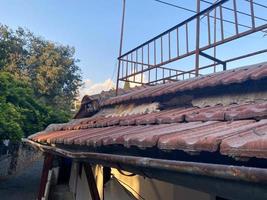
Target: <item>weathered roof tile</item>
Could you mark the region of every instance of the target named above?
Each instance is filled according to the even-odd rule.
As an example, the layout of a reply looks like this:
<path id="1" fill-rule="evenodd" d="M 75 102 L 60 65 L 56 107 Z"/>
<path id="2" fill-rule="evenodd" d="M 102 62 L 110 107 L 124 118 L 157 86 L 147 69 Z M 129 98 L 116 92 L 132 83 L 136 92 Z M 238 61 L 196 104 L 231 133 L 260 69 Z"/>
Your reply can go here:
<path id="1" fill-rule="evenodd" d="M 51 126 L 47 130 L 31 136 L 30 139 L 39 143 L 69 145 L 100 148 L 121 145 L 126 149 L 133 146 L 140 149 L 155 148 L 162 151 L 169 151 L 176 150 L 190 152 L 215 152 L 230 156 L 241 157 L 254 157 L 267 159 L 267 104 L 266 99 L 259 101 L 242 101 L 242 104 L 222 105 L 210 106 L 201 108 L 192 106 L 188 107 L 173 107 L 163 110 L 146 114 L 138 114 L 108 117 L 107 116 L 97 115 L 87 118 L 71 121 L 70 123 L 62 124 L 57 128 Z M 263 63 L 251 67 L 247 67 L 231 70 L 183 81 L 169 83 L 161 85 L 151 86 L 132 90 L 132 92 L 106 100 L 103 105 L 110 105 L 132 101 L 142 98 L 147 98 L 152 102 L 153 98 L 172 93 L 179 97 L 179 92 L 198 89 L 206 87 L 212 87 L 221 85 L 240 84 L 248 80 L 258 80 L 267 77 L 267 64 Z"/>
<path id="2" fill-rule="evenodd" d="M 150 99 L 156 97 L 168 94 L 180 92 L 188 90 L 192 90 L 204 88 L 209 87 L 213 87 L 221 85 L 228 85 L 236 83 L 242 83 L 248 80 L 259 80 L 267 77 L 267 63 L 262 63 L 260 64 L 234 69 L 208 75 L 200 77 L 190 79 L 176 82 L 172 82 L 164 84 L 139 89 L 141 90 L 136 90 L 127 94 L 111 98 L 104 102 L 103 101 L 103 106 L 106 106 L 126 102 L 131 100 L 132 101 L 144 98 Z"/>

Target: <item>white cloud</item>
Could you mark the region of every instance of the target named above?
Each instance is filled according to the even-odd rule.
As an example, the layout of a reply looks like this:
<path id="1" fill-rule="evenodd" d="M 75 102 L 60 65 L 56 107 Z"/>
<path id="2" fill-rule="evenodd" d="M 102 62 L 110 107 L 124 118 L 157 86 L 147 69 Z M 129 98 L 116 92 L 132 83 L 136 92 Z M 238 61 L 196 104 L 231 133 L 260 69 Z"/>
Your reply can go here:
<path id="1" fill-rule="evenodd" d="M 135 79 L 136 82 L 140 82 L 143 81 L 144 83 L 147 82 L 145 75 L 140 73 L 141 74 L 138 74 L 134 77 L 136 78 L 130 77 L 129 79 L 130 81 L 134 81 Z M 138 86 L 142 85 L 141 84 L 135 83 L 130 82 L 130 87 L 132 88 Z"/>
<path id="2" fill-rule="evenodd" d="M 86 79 L 85 81 L 84 79 L 83 85 L 80 87 L 79 92 L 79 99 L 81 99 L 86 95 L 92 95 L 100 93 L 103 91 L 107 91 L 113 88 L 115 88 L 115 83 L 110 79 L 108 79 L 101 83 L 95 83 L 91 80 L 90 79 Z"/>
<path id="3" fill-rule="evenodd" d="M 80 101 L 85 95 L 92 95 L 101 93 L 103 91 L 107 91 L 116 87 L 115 83 L 110 79 L 108 79 L 103 82 L 99 83 L 95 83 L 91 80 L 89 79 L 87 79 L 83 81 L 83 85 L 80 87 L 79 92 L 79 97 Z M 137 74 L 135 77 L 135 81 L 140 82 L 141 82 L 141 78 L 143 81 L 144 82 L 146 82 L 146 78 L 145 75 Z M 140 84 L 134 83 L 130 83 L 130 87 L 140 86 Z M 123 88 L 124 84 L 121 83 L 119 87 Z M 128 79 L 133 81 L 133 77 L 131 77 Z M 141 77 L 143 76 L 143 80 Z"/>

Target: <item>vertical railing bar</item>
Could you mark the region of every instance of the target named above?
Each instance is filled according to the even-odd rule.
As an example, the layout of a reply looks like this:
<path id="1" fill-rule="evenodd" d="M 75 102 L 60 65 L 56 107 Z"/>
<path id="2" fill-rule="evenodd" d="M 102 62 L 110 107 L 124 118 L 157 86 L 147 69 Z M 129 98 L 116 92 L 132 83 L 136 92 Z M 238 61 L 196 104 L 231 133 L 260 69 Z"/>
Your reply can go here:
<path id="1" fill-rule="evenodd" d="M 236 34 L 240 33 L 239 32 L 238 27 L 238 22 L 237 9 L 236 0 L 233 0 L 234 14 L 235 20 L 235 24 Z"/>
<path id="2" fill-rule="evenodd" d="M 148 63 L 148 68 L 150 68 L 150 44 L 147 45 L 147 49 Z"/>
<path id="3" fill-rule="evenodd" d="M 188 23 L 186 23 L 186 50 L 188 54 L 189 50 L 189 39 L 188 36 L 189 38 L 188 33 Z"/>
<path id="4" fill-rule="evenodd" d="M 125 59 L 127 59 L 126 66 L 126 78 L 127 76 L 126 80 L 128 80 L 128 71 L 129 63 L 128 65 L 129 61 L 128 63 L 129 59 L 128 61 L 129 57 L 127 54 L 127 58 Z"/>
<path id="5" fill-rule="evenodd" d="M 156 65 L 156 40 L 154 40 L 154 65 Z M 156 71 L 155 78 L 157 84 L 157 69 L 156 67 Z"/>
<path id="6" fill-rule="evenodd" d="M 136 73 L 136 69 L 137 61 L 137 55 L 138 51 L 135 51 L 135 61 L 136 61 L 134 65 L 134 74 Z M 135 75 L 134 75 L 133 79 L 135 82 Z"/>
<path id="7" fill-rule="evenodd" d="M 221 31 L 221 39 L 224 40 L 224 32 L 223 19 L 223 12 L 221 4 L 220 7 L 220 17 Z"/>
<path id="8" fill-rule="evenodd" d="M 163 62 L 163 40 L 161 36 L 161 62 Z"/>
<path id="9" fill-rule="evenodd" d="M 179 30 L 177 27 L 176 31 L 177 41 L 177 57 L 179 57 Z"/>
<path id="10" fill-rule="evenodd" d="M 132 75 L 133 71 L 133 53 L 131 53 L 131 72 L 130 72 Z M 135 76 L 135 75 L 134 74 L 134 76 Z"/>
<path id="11" fill-rule="evenodd" d="M 141 78 L 141 82 L 143 85 L 143 75 L 144 71 L 143 73 L 144 68 L 144 64 L 143 66 L 144 60 L 144 54 L 143 56 L 144 53 L 143 48 L 142 46 L 141 53 L 141 58 L 142 62 L 141 69 L 142 67 L 141 71 L 142 69 Z"/>
<path id="12" fill-rule="evenodd" d="M 168 34 L 168 39 L 169 53 L 169 61 L 171 58 L 171 44 L 170 31 Z"/>
<path id="13" fill-rule="evenodd" d="M 124 61 L 122 61 L 122 66 L 121 70 L 122 76 L 120 77 L 124 77 Z M 119 61 L 120 63 L 120 60 Z"/>
<path id="14" fill-rule="evenodd" d="M 208 31 L 208 42 L 210 46 L 211 43 L 211 39 L 210 26 L 210 12 L 207 13 L 207 17 Z"/>
<path id="15" fill-rule="evenodd" d="M 139 68 L 138 59 L 138 48 L 136 51 L 136 59 L 137 67 L 136 72 L 138 72 L 138 66 Z"/>
<path id="16" fill-rule="evenodd" d="M 150 47 L 150 43 L 148 43 L 147 47 L 148 49 L 148 53 L 147 51 L 148 57 L 148 68 L 150 68 Z M 150 69 L 148 71 L 148 83 L 150 83 Z"/>
<path id="17" fill-rule="evenodd" d="M 217 8 L 215 8 L 214 11 L 214 43 L 216 43 L 217 39 Z M 214 48 L 213 57 L 216 58 L 216 53 L 217 55 L 216 50 L 216 46 L 214 46 Z M 215 66 L 216 62 L 214 60 L 214 72 L 216 72 L 216 64 Z"/>
<path id="18" fill-rule="evenodd" d="M 154 40 L 154 65 L 156 65 L 156 40 Z"/>
<path id="19" fill-rule="evenodd" d="M 255 26 L 255 22 L 254 9 L 254 5 L 253 0 L 250 0 L 250 5 L 251 13 L 252 27 L 254 30 Z"/>
<path id="20" fill-rule="evenodd" d="M 199 57 L 200 49 L 199 51 L 200 39 L 200 16 L 197 16 L 196 21 L 196 33 L 195 31 L 196 37 L 196 46 L 195 50 L 196 48 L 195 59 L 195 71 L 197 77 L 199 73 Z M 196 0 L 197 2 L 197 7 L 196 12 L 199 13 L 200 11 L 200 0 Z"/>
<path id="21" fill-rule="evenodd" d="M 123 7 L 122 12 L 123 10 L 122 16 L 121 27 L 120 42 L 119 53 L 119 57 L 123 56 L 122 55 L 123 42 L 124 28 L 124 22 L 125 14 L 126 0 L 123 0 Z M 121 63 L 119 58 L 118 67 L 117 75 L 116 88 L 116 97 L 118 94 L 119 85 L 120 81 L 119 79 L 120 69 L 120 65 Z"/>
<path id="22" fill-rule="evenodd" d="M 156 68 L 156 82 L 158 80 L 157 76 L 158 70 L 158 68 Z"/>
<path id="23" fill-rule="evenodd" d="M 164 68 L 162 68 L 162 79 L 164 84 L 164 79 L 165 77 L 164 72 Z"/>

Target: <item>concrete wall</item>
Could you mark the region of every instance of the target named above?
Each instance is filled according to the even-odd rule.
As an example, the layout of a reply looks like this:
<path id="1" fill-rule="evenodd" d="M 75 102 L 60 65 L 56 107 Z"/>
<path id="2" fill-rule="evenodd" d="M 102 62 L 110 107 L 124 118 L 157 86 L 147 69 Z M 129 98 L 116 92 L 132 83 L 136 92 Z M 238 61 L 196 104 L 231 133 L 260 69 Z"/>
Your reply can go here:
<path id="1" fill-rule="evenodd" d="M 136 199 L 159 200 L 213 200 L 214 198 L 209 194 L 190 189 L 154 179 L 146 178 L 138 175 L 134 176 L 127 176 L 123 175 L 116 169 L 112 168 L 111 172 L 112 174 L 111 180 L 103 187 L 103 175 L 102 166 L 93 166 L 93 171 L 95 175 L 97 185 L 101 199 L 110 200 L 129 200 L 134 199 L 130 196 L 134 196 Z M 71 191 L 74 195 L 76 200 L 80 200 L 91 199 L 90 194 L 89 187 L 87 182 L 85 173 L 83 168 L 82 170 L 81 177 L 79 174 L 79 164 L 73 164 L 71 174 L 69 185 Z M 127 174 L 128 172 L 124 172 Z"/>
<path id="2" fill-rule="evenodd" d="M 15 168 L 15 172 L 20 171 L 25 169 L 35 161 L 41 158 L 42 156 L 42 152 L 32 148 L 31 147 L 27 145 L 21 144 L 19 150 L 17 160 L 17 164 Z"/>
<path id="3" fill-rule="evenodd" d="M 34 149 L 28 146 L 21 144 L 19 144 L 19 148 L 15 152 L 9 151 L 12 153 L 1 157 L 0 158 L 0 176 L 4 177 L 18 172 L 25 169 L 30 165 L 36 160 L 41 158 L 42 154 L 41 152 Z"/>
<path id="4" fill-rule="evenodd" d="M 3 155 L 5 156 L 1 156 L 0 161 L 0 177 L 3 177 L 8 175 L 8 171 L 10 166 L 11 158 L 11 156 L 9 155 Z"/>

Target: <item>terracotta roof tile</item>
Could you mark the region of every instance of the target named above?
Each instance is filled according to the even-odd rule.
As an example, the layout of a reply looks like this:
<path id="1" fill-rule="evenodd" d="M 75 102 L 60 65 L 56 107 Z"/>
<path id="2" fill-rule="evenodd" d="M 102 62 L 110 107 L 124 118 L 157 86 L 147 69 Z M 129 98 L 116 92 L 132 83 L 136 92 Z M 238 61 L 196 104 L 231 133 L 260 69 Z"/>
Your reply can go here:
<path id="1" fill-rule="evenodd" d="M 225 155 L 237 157 L 250 157 L 267 158 L 267 120 L 262 120 L 262 122 L 258 122 L 256 123 L 260 125 L 258 126 L 254 126 L 254 127 L 243 131 L 228 138 L 224 140 L 222 140 L 221 147 L 221 153 Z"/>
<path id="2" fill-rule="evenodd" d="M 56 143 L 72 145 L 85 145 L 94 147 L 98 147 L 110 145 L 122 145 L 126 147 L 135 146 L 142 149 L 156 147 L 162 150 L 181 150 L 189 152 L 198 152 L 205 151 L 214 152 L 220 149 L 223 154 L 238 156 L 239 148 L 237 140 L 242 139 L 242 144 L 241 149 L 255 147 L 254 144 L 259 144 L 260 146 L 256 148 L 260 153 L 255 152 L 251 153 L 247 150 L 240 151 L 240 156 L 257 157 L 267 157 L 267 153 L 263 153 L 259 151 L 266 151 L 265 142 L 266 138 L 262 128 L 267 126 L 267 120 L 262 120 L 256 123 L 254 119 L 266 118 L 267 102 L 250 104 L 223 106 L 220 105 L 211 107 L 199 108 L 194 107 L 186 108 L 179 108 L 146 114 L 129 116 L 103 118 L 99 117 L 92 119 L 78 120 L 76 124 L 67 125 L 60 131 L 46 132 L 40 133 L 31 137 L 32 140 L 43 143 Z M 253 145 L 247 147 L 246 140 Z M 82 127 L 86 124 L 87 128 Z M 222 148 L 219 144 L 223 144 Z"/>
<path id="3" fill-rule="evenodd" d="M 104 102 L 103 101 L 103 106 L 111 105 L 125 102 L 126 101 L 132 101 L 144 98 L 149 98 L 149 99 L 160 96 L 168 94 L 180 92 L 188 90 L 193 90 L 208 87 L 213 87 L 221 85 L 228 85 L 236 83 L 242 83 L 248 80 L 259 80 L 267 77 L 267 63 L 262 63 L 260 64 L 234 69 L 212 74 L 205 76 L 190 79 L 182 81 L 168 83 L 139 89 L 124 95 L 119 96 L 111 98 Z"/>
<path id="4" fill-rule="evenodd" d="M 267 158 L 267 151 L 266 146 L 267 138 L 267 134 L 266 130 L 267 126 L 267 120 L 262 120 L 258 122 L 251 120 L 239 120 L 241 121 L 227 122 L 214 121 L 204 122 L 176 123 L 171 124 L 131 126 L 115 126 L 100 128 L 91 128 L 84 130 L 67 130 L 58 132 L 54 132 L 38 137 L 32 138 L 32 140 L 45 143 L 84 145 L 94 147 L 98 147 L 110 145 L 122 145 L 126 147 L 136 146 L 141 149 L 156 147 L 162 150 L 181 150 L 187 152 L 199 152 L 203 151 L 212 152 L 219 151 L 225 155 L 240 157 L 250 157 Z"/>
<path id="5" fill-rule="evenodd" d="M 234 120 L 243 119 L 254 118 L 259 119 L 267 117 L 267 102 L 262 102 L 264 103 L 253 104 L 249 104 L 237 106 L 230 108 L 226 110 L 225 115 L 226 120 Z"/>
<path id="6" fill-rule="evenodd" d="M 163 137 L 160 138 L 159 143 L 159 148 L 168 150 L 172 150 L 181 149 L 187 151 L 207 151 L 212 152 L 217 151 L 220 144 L 223 138 L 227 138 L 240 131 L 248 130 L 246 125 L 256 122 L 252 120 L 241 120 L 243 121 L 227 122 L 204 123 L 202 127 L 198 128 L 191 129 L 190 131 L 184 131 L 178 132 L 174 134 Z"/>
<path id="7" fill-rule="evenodd" d="M 130 133 L 134 133 L 137 132 L 137 133 L 145 127 L 143 126 L 127 126 L 124 128 L 126 128 L 124 132 L 117 131 L 117 127 L 113 127 L 113 128 L 115 131 L 111 134 L 104 134 L 100 136 L 102 137 L 89 138 L 91 139 L 87 140 L 87 144 L 90 144 L 96 146 L 104 146 L 112 144 L 120 144 L 118 138 L 120 138 L 120 136 L 126 135 Z"/>
<path id="8" fill-rule="evenodd" d="M 72 121 L 69 123 L 59 125 L 59 127 L 51 126 L 47 130 L 31 136 L 30 139 L 39 143 L 68 145 L 100 148 L 105 147 L 116 147 L 119 145 L 128 148 L 133 147 L 141 149 L 157 149 L 161 151 L 168 151 L 201 152 L 214 152 L 233 157 L 254 157 L 267 159 L 267 101 L 259 102 L 248 102 L 241 104 L 234 104 L 225 106 L 221 105 L 211 106 L 201 108 L 197 107 L 175 107 L 147 114 L 138 114 L 122 116 L 106 117 L 101 115 Z M 229 85 L 235 83 L 242 83 L 248 80 L 258 80 L 267 77 L 267 63 L 236 69 L 178 82 L 135 89 L 131 92 L 123 95 L 106 100 L 103 105 L 108 105 L 122 103 L 131 100 L 136 100 L 142 98 L 148 98 L 153 102 L 153 98 L 172 93 L 177 93 L 178 98 L 179 92 L 221 85 Z"/>

